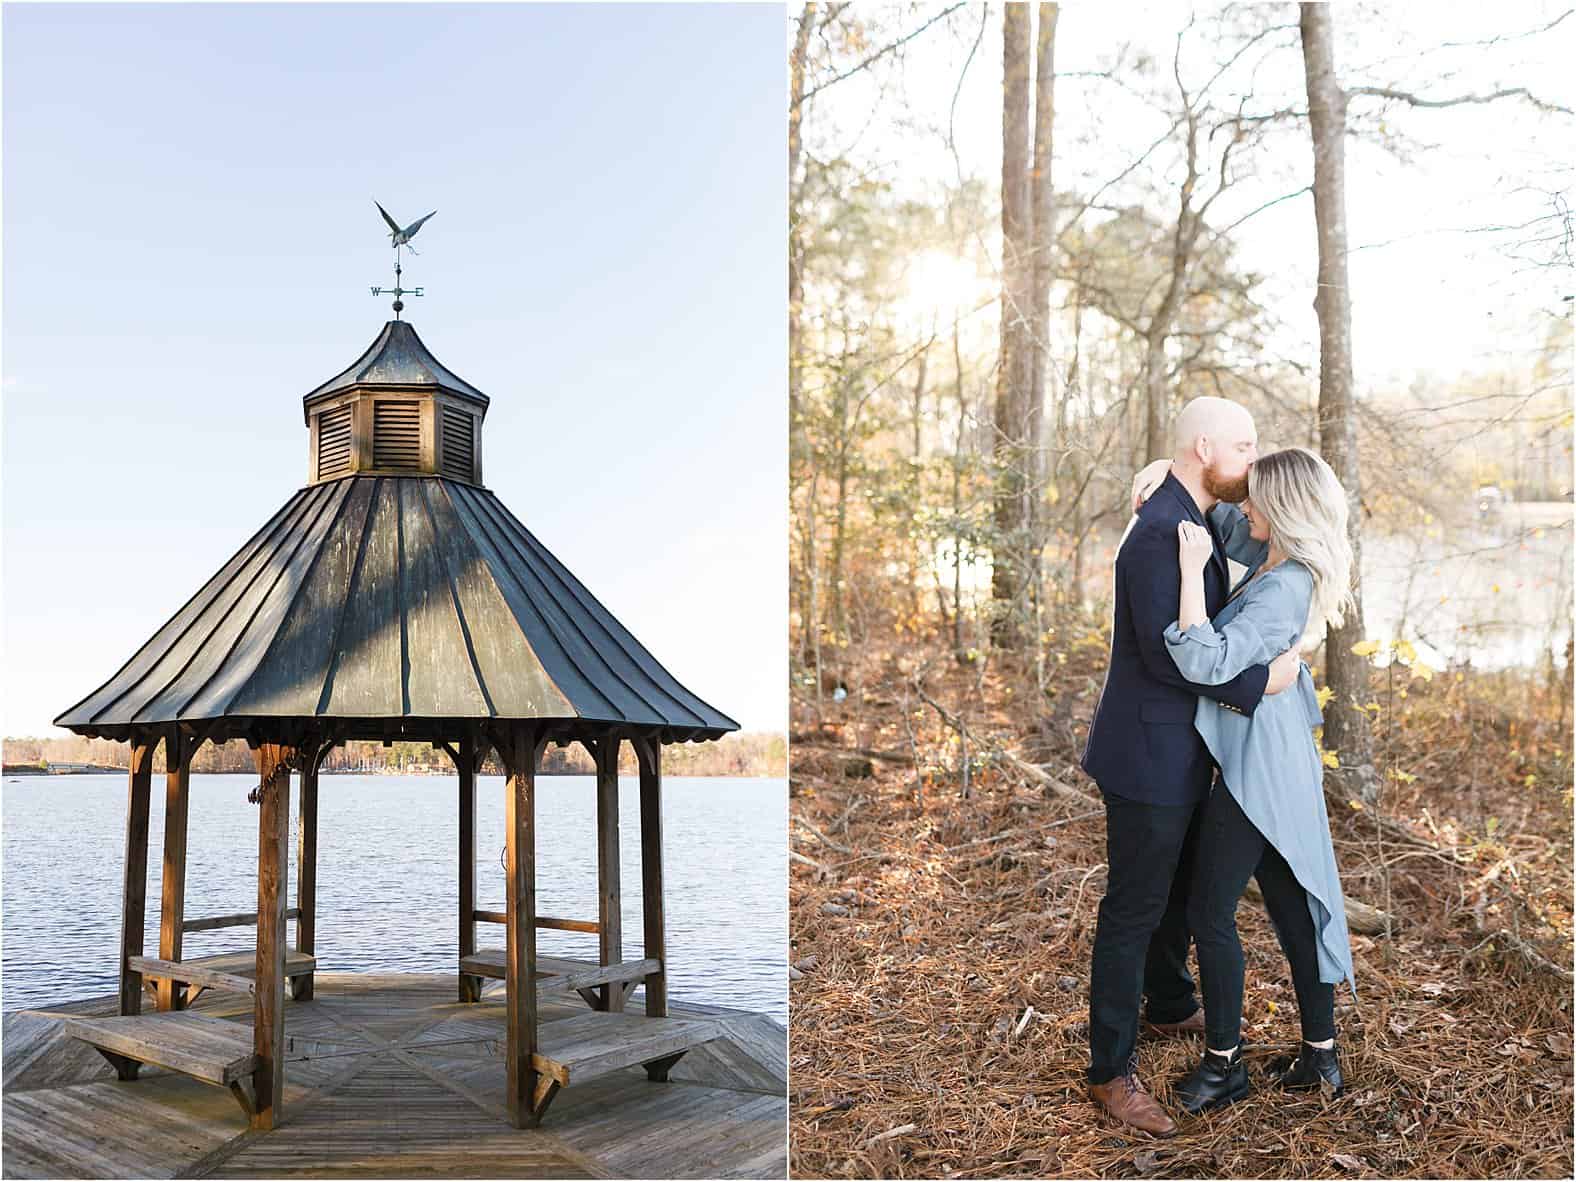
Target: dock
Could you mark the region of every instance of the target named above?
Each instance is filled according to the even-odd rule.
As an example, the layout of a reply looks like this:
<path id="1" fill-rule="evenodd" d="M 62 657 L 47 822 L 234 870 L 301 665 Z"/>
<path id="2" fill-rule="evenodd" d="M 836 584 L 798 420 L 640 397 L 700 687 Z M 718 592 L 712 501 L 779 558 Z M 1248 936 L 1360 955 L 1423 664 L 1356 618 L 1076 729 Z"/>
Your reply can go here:
<path id="1" fill-rule="evenodd" d="M 513 1128 L 505 1088 L 506 982 L 487 980 L 478 1002 L 460 1003 L 455 973 L 336 973 L 317 970 L 311 998 L 284 1004 L 284 1117 L 274 1129 L 254 1130 L 227 1091 L 187 1072 L 144 1064 L 135 1081 L 122 1081 L 99 1050 L 69 1033 L 72 1024 L 112 1021 L 120 1012 L 116 994 L 3 1016 L 3 1177 L 10 1178 L 386 1177 L 511 1178 L 778 1178 L 786 1176 L 786 1032 L 773 1018 L 748 1011 L 667 1001 L 666 1022 L 711 1036 L 674 1063 L 665 1082 L 651 1079 L 638 1061 L 620 1065 L 616 1036 L 594 1044 L 576 1027 L 589 1019 L 646 1022 L 639 998 L 628 999 L 622 1014 L 589 1013 L 570 979 L 538 997 L 539 1050 L 546 1059 L 558 1043 L 573 1047 L 587 1069 L 555 1100 L 551 1120 L 536 1128 Z M 208 1028 L 246 1053 L 252 1044 L 253 998 L 213 988 L 170 1018 L 201 1017 Z"/>

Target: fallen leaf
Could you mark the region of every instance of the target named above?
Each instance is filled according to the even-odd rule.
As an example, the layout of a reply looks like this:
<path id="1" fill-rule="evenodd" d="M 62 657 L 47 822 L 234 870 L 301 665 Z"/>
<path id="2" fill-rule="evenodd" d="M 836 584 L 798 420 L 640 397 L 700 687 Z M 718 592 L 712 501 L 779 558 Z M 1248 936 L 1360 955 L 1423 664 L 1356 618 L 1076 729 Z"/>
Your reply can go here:
<path id="1" fill-rule="evenodd" d="M 1350 1155 L 1335 1153 L 1330 1156 L 1339 1165 L 1346 1169 L 1360 1172 L 1368 1170 L 1368 1165 L 1364 1159 Z"/>

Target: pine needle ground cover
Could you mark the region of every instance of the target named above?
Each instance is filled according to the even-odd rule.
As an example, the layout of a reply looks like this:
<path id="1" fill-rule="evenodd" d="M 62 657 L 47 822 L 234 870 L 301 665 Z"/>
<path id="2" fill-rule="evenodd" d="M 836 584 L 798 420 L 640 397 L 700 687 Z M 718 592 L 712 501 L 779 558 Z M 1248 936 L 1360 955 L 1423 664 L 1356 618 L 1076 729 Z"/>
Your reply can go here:
<path id="1" fill-rule="evenodd" d="M 1347 1089 L 1342 1097 L 1280 1095 L 1263 1076 L 1266 1060 L 1295 1050 L 1299 1037 L 1291 978 L 1261 903 L 1250 894 L 1237 910 L 1247 961 L 1243 1045 L 1255 1086 L 1250 1098 L 1219 1112 L 1188 1119 L 1171 1097 L 1202 1045 L 1140 1039 L 1140 1077 L 1182 1126 L 1168 1141 L 1124 1129 L 1086 1099 L 1088 969 L 1096 915 L 1105 884 L 1104 818 L 1097 791 L 1075 764 L 1104 670 L 1105 638 L 1094 631 L 1050 652 L 1055 686 L 1031 705 L 1033 678 L 1000 662 L 935 657 L 936 638 L 837 653 L 843 694 L 798 692 L 791 758 L 791 1173 L 797 1177 L 1559 1178 L 1572 1176 L 1571 734 L 1568 690 L 1530 677 L 1444 670 L 1425 680 L 1396 667 L 1373 671 L 1376 764 L 1383 774 L 1376 806 L 1326 788 L 1345 894 L 1391 916 L 1390 930 L 1352 935 L 1360 1000 L 1338 988 L 1337 1018 Z"/>

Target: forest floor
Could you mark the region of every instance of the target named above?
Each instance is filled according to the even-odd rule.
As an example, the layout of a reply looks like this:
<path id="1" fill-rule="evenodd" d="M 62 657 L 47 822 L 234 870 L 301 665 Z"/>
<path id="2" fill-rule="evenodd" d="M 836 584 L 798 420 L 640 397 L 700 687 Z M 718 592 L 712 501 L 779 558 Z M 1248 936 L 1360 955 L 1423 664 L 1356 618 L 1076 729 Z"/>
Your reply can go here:
<path id="1" fill-rule="evenodd" d="M 1352 935 L 1359 999 L 1338 987 L 1337 1020 L 1347 1090 L 1339 1099 L 1272 1092 L 1262 1067 L 1271 1056 L 1296 1050 L 1299 1033 L 1290 975 L 1262 906 L 1251 894 L 1237 912 L 1247 958 L 1244 1046 L 1256 1090 L 1242 1103 L 1190 1119 L 1172 1102 L 1172 1087 L 1195 1063 L 1200 1043 L 1140 1041 L 1140 1078 L 1182 1125 L 1179 1136 L 1159 1141 L 1116 1124 L 1086 1098 L 1089 951 L 1105 882 L 1104 809 L 1076 759 L 1105 672 L 1106 636 L 1090 625 L 1047 644 L 1054 688 L 1036 703 L 1033 682 L 994 658 L 989 666 L 955 661 L 940 637 L 922 634 L 839 653 L 846 700 L 796 691 L 791 768 L 790 992 L 791 1174 L 796 1177 L 1558 1178 L 1572 1176 L 1572 818 L 1569 698 L 1530 677 L 1444 670 L 1425 682 L 1402 669 L 1373 671 L 1377 763 L 1388 769 L 1377 807 L 1355 807 L 1331 776 L 1326 798 L 1346 895 L 1392 913 L 1392 934 Z"/>

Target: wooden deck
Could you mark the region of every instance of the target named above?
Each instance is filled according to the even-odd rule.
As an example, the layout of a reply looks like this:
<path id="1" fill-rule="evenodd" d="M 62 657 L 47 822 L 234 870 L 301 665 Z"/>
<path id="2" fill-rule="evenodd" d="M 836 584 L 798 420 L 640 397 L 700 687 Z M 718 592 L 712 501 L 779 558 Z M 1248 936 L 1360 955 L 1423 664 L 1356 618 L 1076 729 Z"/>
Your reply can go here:
<path id="1" fill-rule="evenodd" d="M 775 1178 L 786 1176 L 786 1038 L 781 1026 L 764 1016 L 720 1008 L 669 1004 L 670 1036 L 681 1037 L 703 1024 L 715 1038 L 690 1050 L 672 1069 L 669 1083 L 651 1083 L 640 1067 L 619 1067 L 617 1031 L 603 1041 L 605 1073 L 561 1092 L 544 1127 L 519 1131 L 509 1125 L 505 1106 L 503 982 L 489 982 L 480 1004 L 458 1003 L 454 974 L 318 974 L 313 1001 L 285 1003 L 285 1120 L 271 1132 L 253 1132 L 226 1091 L 157 1066 L 144 1066 L 137 1082 L 121 1082 L 96 1050 L 66 1034 L 67 1021 L 113 1016 L 118 999 L 111 997 L 4 1015 L 4 1177 L 524 1177 Z M 641 1020 L 638 1001 L 626 1015 L 589 1013 L 575 995 L 542 993 L 542 1051 L 550 1054 L 554 1022 L 601 1022 L 606 1029 Z M 209 991 L 190 1012 L 248 1026 L 251 998 Z M 593 1047 L 581 1033 L 572 1042 Z"/>

